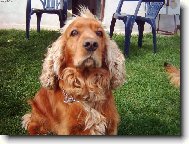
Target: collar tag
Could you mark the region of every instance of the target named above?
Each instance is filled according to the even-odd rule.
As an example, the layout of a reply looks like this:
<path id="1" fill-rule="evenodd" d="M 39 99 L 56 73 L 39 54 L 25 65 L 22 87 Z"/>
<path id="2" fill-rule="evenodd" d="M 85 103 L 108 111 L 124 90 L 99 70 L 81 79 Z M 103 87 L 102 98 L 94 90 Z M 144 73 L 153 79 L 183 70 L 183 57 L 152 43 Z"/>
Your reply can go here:
<path id="1" fill-rule="evenodd" d="M 64 98 L 64 102 L 67 103 L 79 102 L 80 101 L 76 101 L 73 97 L 68 95 L 63 88 L 62 93 L 63 93 L 65 97 Z"/>

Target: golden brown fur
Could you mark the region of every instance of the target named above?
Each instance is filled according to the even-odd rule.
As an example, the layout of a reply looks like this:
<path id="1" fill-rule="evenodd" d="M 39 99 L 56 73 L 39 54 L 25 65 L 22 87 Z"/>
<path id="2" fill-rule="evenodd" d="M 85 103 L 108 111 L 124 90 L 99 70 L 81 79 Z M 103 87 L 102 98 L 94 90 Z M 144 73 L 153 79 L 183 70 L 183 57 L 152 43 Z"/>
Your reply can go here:
<path id="1" fill-rule="evenodd" d="M 171 84 L 172 84 L 176 87 L 180 87 L 180 69 L 177 68 L 170 64 L 166 63 L 164 63 L 164 65 L 165 69 L 169 76 Z"/>
<path id="2" fill-rule="evenodd" d="M 113 135 L 117 134 L 117 129 L 119 120 L 119 116 L 115 104 L 112 90 L 123 84 L 125 81 L 125 61 L 124 57 L 114 42 L 108 38 L 100 23 L 95 18 L 87 9 L 83 9 L 81 15 L 77 17 L 66 25 L 64 28 L 63 33 L 53 45 L 49 48 L 45 59 L 43 65 L 42 73 L 40 77 L 40 80 L 42 87 L 33 99 L 29 102 L 32 108 L 32 112 L 27 114 L 23 118 L 23 127 L 28 130 L 29 134 L 46 134 L 49 132 L 60 135 L 100 135 L 104 134 L 109 135 Z M 77 101 L 71 102 L 65 102 L 66 97 L 72 97 Z"/>

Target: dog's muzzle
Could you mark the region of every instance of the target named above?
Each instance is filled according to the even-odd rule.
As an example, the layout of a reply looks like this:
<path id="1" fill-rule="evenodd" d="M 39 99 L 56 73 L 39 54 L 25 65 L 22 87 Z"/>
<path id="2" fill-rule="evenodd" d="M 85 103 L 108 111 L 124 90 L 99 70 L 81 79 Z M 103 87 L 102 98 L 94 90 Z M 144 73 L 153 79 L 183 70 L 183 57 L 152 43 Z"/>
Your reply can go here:
<path id="1" fill-rule="evenodd" d="M 83 46 L 87 51 L 92 52 L 94 51 L 98 48 L 99 44 L 98 43 L 95 39 L 90 38 L 86 39 L 83 43 Z"/>

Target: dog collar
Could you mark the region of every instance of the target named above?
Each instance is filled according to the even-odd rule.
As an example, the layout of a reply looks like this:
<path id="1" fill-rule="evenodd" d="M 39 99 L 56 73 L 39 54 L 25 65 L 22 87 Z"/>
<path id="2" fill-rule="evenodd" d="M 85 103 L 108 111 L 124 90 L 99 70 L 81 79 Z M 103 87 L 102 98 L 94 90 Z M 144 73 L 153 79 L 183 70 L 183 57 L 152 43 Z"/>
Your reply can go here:
<path id="1" fill-rule="evenodd" d="M 64 94 L 64 102 L 67 103 L 79 102 L 80 101 L 76 101 L 73 96 L 68 95 L 64 89 L 62 89 L 62 93 Z"/>

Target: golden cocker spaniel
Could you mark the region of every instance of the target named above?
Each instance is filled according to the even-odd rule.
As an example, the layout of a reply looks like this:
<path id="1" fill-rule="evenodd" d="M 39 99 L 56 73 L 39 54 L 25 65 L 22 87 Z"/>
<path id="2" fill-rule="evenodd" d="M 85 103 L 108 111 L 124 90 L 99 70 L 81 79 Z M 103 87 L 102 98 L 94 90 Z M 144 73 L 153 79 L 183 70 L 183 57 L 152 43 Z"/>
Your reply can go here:
<path id="1" fill-rule="evenodd" d="M 112 90 L 123 84 L 125 81 L 125 60 L 123 55 L 114 41 L 110 40 L 106 34 L 100 22 L 92 15 L 88 9 L 83 8 L 80 15 L 73 19 L 64 26 L 62 35 L 56 40 L 48 50 L 46 57 L 43 64 L 42 74 L 40 75 L 41 88 L 33 99 L 28 102 L 32 108 L 31 113 L 25 114 L 22 122 L 23 126 L 31 135 L 42 134 L 48 134 L 49 132 L 60 135 L 116 135 L 119 121 L 119 116 L 115 104 Z"/>

